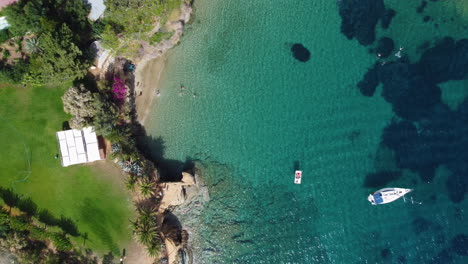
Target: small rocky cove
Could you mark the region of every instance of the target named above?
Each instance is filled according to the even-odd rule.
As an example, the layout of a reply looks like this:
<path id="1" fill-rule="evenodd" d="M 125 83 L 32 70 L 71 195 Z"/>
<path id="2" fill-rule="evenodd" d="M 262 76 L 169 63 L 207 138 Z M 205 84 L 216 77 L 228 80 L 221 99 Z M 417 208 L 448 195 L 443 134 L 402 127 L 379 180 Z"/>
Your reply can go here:
<path id="1" fill-rule="evenodd" d="M 160 204 L 159 211 L 162 216 L 161 230 L 165 244 L 167 253 L 167 262 L 161 263 L 169 263 L 190 264 L 197 263 L 192 253 L 193 241 L 192 235 L 196 235 L 196 231 L 194 228 L 203 209 L 210 199 L 207 187 L 201 178 L 200 171 L 195 169 L 193 174 L 186 172 L 182 172 L 182 180 L 178 182 L 168 182 L 160 184 L 160 188 L 165 192 Z"/>

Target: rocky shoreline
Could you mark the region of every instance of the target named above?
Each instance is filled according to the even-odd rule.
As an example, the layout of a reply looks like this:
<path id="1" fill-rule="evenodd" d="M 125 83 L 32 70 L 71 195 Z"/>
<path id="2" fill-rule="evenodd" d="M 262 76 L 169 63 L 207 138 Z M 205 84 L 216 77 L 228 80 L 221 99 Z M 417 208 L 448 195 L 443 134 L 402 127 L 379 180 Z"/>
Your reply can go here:
<path id="1" fill-rule="evenodd" d="M 166 247 L 168 253 L 168 263 L 175 263 L 196 264 L 197 261 L 193 253 L 194 237 L 196 236 L 195 223 L 206 205 L 210 199 L 207 186 L 202 179 L 199 171 L 195 169 L 194 175 L 186 172 L 182 173 L 183 177 L 180 182 L 161 183 L 161 189 L 165 190 L 164 196 L 160 206 L 159 211 L 163 216 L 161 225 Z"/>
<path id="2" fill-rule="evenodd" d="M 184 220 L 196 218 L 202 211 L 204 206 L 209 200 L 208 189 L 201 179 L 200 172 L 195 170 L 190 173 L 182 171 L 182 180 L 178 182 L 159 182 L 156 189 L 160 191 L 159 196 L 160 200 L 156 219 L 161 228 L 162 238 L 165 245 L 166 256 L 161 259 L 156 263 L 167 263 L 171 264 L 178 263 L 188 264 L 197 263 L 192 253 L 193 243 L 192 234 L 196 233 L 192 225 L 186 225 Z M 138 51 L 138 55 L 131 59 L 132 63 L 136 65 L 136 69 L 128 85 L 131 89 L 132 104 L 138 118 L 137 122 L 144 128 L 144 121 L 152 105 L 153 100 L 158 89 L 157 84 L 164 68 L 164 60 L 160 60 L 168 51 L 179 43 L 184 32 L 185 25 L 189 22 L 193 11 L 190 3 L 184 2 L 177 13 L 177 17 L 164 24 L 157 20 L 152 32 L 160 32 L 162 28 L 174 34 L 168 39 L 164 39 L 154 46 L 146 41 L 141 41 L 141 47 Z M 99 78 L 105 78 L 106 73 L 117 68 L 122 68 L 127 60 L 119 56 L 114 57 L 110 52 L 102 48 L 101 44 L 96 42 L 96 50 L 99 59 L 96 66 L 90 70 L 97 70 Z"/>
<path id="3" fill-rule="evenodd" d="M 158 211 L 160 224 L 167 255 L 167 263 L 196 264 L 197 262 L 193 254 L 193 237 L 197 232 L 187 219 L 196 219 L 201 213 L 204 207 L 209 200 L 208 188 L 202 179 L 201 172 L 195 168 L 191 173 L 187 172 L 182 172 L 182 179 L 178 182 L 161 182 L 158 189 L 162 190 L 162 197 Z M 144 121 L 146 114 L 152 106 L 152 102 L 155 95 L 155 91 L 158 89 L 156 83 L 144 83 L 145 74 L 153 74 L 152 69 L 145 69 L 149 62 L 159 59 L 165 55 L 167 51 L 179 43 L 184 32 L 185 25 L 189 22 L 192 14 L 192 6 L 188 3 L 183 3 L 180 9 L 180 13 L 177 20 L 167 22 L 165 26 L 174 33 L 169 39 L 163 40 L 154 47 L 147 42 L 142 43 L 142 46 L 139 51 L 139 56 L 133 60 L 137 66 L 134 84 L 136 94 L 143 94 L 151 97 L 149 102 L 138 105 L 141 100 L 136 100 L 136 109 L 138 109 L 139 120 L 144 126 Z M 158 78 L 164 67 L 162 61 L 157 67 L 159 73 Z M 158 22 L 155 28 L 155 32 L 159 31 L 163 25 Z"/>

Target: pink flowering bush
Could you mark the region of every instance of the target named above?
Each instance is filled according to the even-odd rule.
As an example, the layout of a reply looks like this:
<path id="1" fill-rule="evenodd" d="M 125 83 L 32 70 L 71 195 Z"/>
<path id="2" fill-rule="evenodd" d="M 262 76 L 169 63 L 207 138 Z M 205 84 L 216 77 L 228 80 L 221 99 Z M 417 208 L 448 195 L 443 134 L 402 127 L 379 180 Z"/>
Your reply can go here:
<path id="1" fill-rule="evenodd" d="M 127 89 L 124 82 L 120 77 L 116 76 L 114 76 L 113 81 L 112 90 L 114 99 L 121 100 L 125 99 L 127 91 Z"/>

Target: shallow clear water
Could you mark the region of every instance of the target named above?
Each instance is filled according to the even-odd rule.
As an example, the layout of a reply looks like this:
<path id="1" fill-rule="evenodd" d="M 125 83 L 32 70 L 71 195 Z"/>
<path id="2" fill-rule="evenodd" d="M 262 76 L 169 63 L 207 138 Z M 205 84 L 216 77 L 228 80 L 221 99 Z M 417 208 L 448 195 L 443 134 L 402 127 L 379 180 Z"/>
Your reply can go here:
<path id="1" fill-rule="evenodd" d="M 199 231 L 194 236 L 195 254 L 201 263 L 429 263 L 440 252 L 449 247 L 452 236 L 468 231 L 464 223 L 466 202 L 454 205 L 448 199 L 444 182 L 448 171 L 439 167 L 435 181 L 423 184 L 418 176 L 408 171 L 391 185 L 418 189 L 411 195 L 421 205 L 400 201 L 384 206 L 371 206 L 366 198 L 373 189 L 363 187 L 365 175 L 380 169 L 392 170 L 395 166 L 391 153 L 379 146 L 382 130 L 394 116 L 391 106 L 379 95 L 369 98 L 361 95 L 355 85 L 377 58 L 354 40 L 347 40 L 340 32 L 340 22 L 336 2 L 327 0 L 270 2 L 257 0 L 223 1 L 197 0 L 195 4 L 195 16 L 181 44 L 170 52 L 164 76 L 160 81 L 161 96 L 156 98 L 153 111 L 146 123 L 150 136 L 164 140 L 163 157 L 169 160 L 197 160 L 210 187 L 211 199 L 199 219 L 182 218 L 182 222 Z M 411 58 L 419 58 L 417 46 L 429 40 L 449 34 L 454 37 L 466 37 L 467 33 L 459 24 L 467 22 L 468 12 L 454 12 L 460 8 L 451 3 L 429 3 L 425 12 L 435 17 L 439 14 L 452 14 L 457 21 L 442 23 L 436 31 L 431 24 L 422 23 L 422 16 L 414 11 L 419 4 L 400 1 L 386 1 L 398 13 L 387 32 L 378 28 L 378 36 L 391 36 Z M 456 106 L 466 94 L 466 80 L 442 84 L 446 103 Z M 290 48 L 293 43 L 300 43 L 310 50 L 311 58 L 306 64 L 292 58 Z M 304 171 L 302 185 L 293 185 L 295 166 Z M 452 263 L 465 263 L 462 257 L 452 254 Z M 453 94 L 444 90 L 451 86 L 456 87 Z M 420 217 L 428 220 L 429 224 L 424 224 Z"/>

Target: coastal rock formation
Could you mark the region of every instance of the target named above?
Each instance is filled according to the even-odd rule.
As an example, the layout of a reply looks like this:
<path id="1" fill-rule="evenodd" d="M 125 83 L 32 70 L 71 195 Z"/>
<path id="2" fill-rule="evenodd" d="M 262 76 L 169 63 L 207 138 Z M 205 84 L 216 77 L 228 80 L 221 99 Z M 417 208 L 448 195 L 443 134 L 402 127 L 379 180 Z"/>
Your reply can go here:
<path id="1" fill-rule="evenodd" d="M 170 209 L 171 207 L 180 205 L 187 201 L 187 199 L 191 199 L 196 193 L 196 189 L 195 178 L 190 174 L 186 172 L 182 172 L 182 180 L 179 182 L 172 182 L 162 183 L 161 187 L 164 191 L 164 195 L 161 201 L 159 209 L 163 213 L 166 209 Z"/>
<path id="2" fill-rule="evenodd" d="M 209 200 L 208 188 L 200 178 L 198 174 L 190 175 L 192 174 L 183 171 L 181 181 L 177 182 L 163 183 L 161 186 L 164 191 L 164 196 L 161 202 L 160 211 L 165 211 L 162 230 L 164 234 L 165 241 L 168 253 L 168 263 L 192 263 L 192 258 L 191 249 L 192 245 L 190 239 L 190 223 L 180 221 L 180 219 L 196 219 L 201 213 L 205 205 Z"/>
<path id="3" fill-rule="evenodd" d="M 310 58 L 310 51 L 301 44 L 300 43 L 296 43 L 291 46 L 291 51 L 294 58 L 299 61 L 303 62 L 307 62 Z"/>
<path id="4" fill-rule="evenodd" d="M 138 76 L 140 75 L 139 72 L 144 68 L 145 64 L 149 61 L 157 58 L 161 56 L 170 49 L 179 43 L 183 33 L 186 24 L 190 21 L 192 10 L 192 6 L 189 4 L 184 2 L 180 8 L 180 13 L 178 18 L 176 21 L 168 22 L 167 28 L 175 33 L 168 39 L 163 39 L 161 42 L 154 46 L 147 42 L 146 41 L 141 43 L 141 47 L 139 50 L 139 57 L 134 59 L 138 66 L 136 72 L 137 82 L 141 81 Z M 137 86 L 135 89 L 136 93 L 138 94 L 143 91 L 141 86 Z M 153 31 L 158 32 L 161 27 L 159 21 Z"/>

